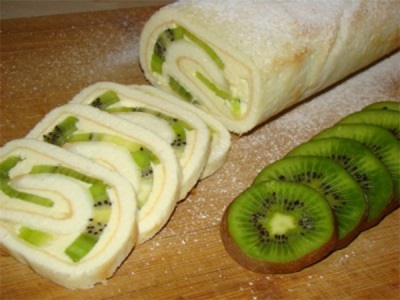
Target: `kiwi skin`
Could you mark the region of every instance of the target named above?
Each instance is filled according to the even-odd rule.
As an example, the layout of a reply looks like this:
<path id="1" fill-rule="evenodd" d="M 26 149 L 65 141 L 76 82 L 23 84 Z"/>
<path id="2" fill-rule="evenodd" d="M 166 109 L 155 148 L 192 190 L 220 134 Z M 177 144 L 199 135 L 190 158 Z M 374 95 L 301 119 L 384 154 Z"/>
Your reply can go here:
<path id="1" fill-rule="evenodd" d="M 232 201 L 225 210 L 221 221 L 220 230 L 220 234 L 225 248 L 231 258 L 244 268 L 254 272 L 265 274 L 281 274 L 294 273 L 300 271 L 305 268 L 310 266 L 326 257 L 337 248 L 338 237 L 336 218 L 333 218 L 334 224 L 333 231 L 330 240 L 314 251 L 309 253 L 304 257 L 298 260 L 285 263 L 268 262 L 252 258 L 248 256 L 244 253 L 233 239 L 228 228 L 228 218 L 230 209 L 234 201 Z M 259 182 L 255 185 L 261 185 L 267 182 Z"/>

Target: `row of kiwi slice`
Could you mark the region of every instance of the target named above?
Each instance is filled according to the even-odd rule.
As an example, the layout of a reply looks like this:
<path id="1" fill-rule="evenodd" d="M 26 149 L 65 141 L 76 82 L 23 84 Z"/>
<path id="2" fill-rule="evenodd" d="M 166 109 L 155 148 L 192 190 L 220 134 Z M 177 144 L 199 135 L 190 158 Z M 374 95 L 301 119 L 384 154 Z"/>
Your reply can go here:
<path id="1" fill-rule="evenodd" d="M 400 102 L 390 101 L 379 101 L 343 118 L 333 126 L 324 130 L 288 153 L 281 159 L 271 164 L 260 171 L 251 185 L 238 196 L 225 210 L 221 225 L 221 237 L 227 251 L 237 263 L 253 271 L 263 273 L 289 273 L 299 271 L 315 263 L 333 251 L 345 247 L 355 239 L 359 233 L 377 224 L 388 214 L 399 207 L 400 167 Z"/>

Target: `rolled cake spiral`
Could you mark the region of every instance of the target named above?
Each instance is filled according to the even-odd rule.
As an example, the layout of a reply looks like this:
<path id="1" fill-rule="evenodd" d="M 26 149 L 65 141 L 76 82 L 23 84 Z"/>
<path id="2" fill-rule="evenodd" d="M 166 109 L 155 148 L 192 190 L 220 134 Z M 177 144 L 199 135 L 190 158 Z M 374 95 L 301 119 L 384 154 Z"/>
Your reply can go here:
<path id="1" fill-rule="evenodd" d="M 140 40 L 140 62 L 146 76 L 153 85 L 171 92 L 214 115 L 232 132 L 244 133 L 290 106 L 318 92 L 389 53 L 399 47 L 399 29 L 398 14 L 400 2 L 396 1 L 368 1 L 364 0 L 348 1 L 228 1 L 196 0 L 192 1 L 179 1 L 162 8 L 151 17 L 145 25 Z"/>
<path id="2" fill-rule="evenodd" d="M 28 265 L 39 274 L 61 285 L 71 289 L 86 289 L 110 277 L 131 251 L 137 240 L 137 209 L 135 192 L 131 184 L 122 176 L 79 155 L 41 141 L 29 139 L 21 139 L 10 142 L 0 149 L 0 246 L 5 249 L 19 261 Z"/>

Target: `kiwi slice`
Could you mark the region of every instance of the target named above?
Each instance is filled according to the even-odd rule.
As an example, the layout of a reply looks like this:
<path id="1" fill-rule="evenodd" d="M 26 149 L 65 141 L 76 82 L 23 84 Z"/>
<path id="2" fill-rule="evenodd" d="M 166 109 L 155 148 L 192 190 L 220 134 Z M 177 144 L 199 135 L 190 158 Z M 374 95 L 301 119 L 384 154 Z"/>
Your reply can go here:
<path id="1" fill-rule="evenodd" d="M 186 90 L 174 77 L 170 76 L 169 79 L 169 86 L 173 92 L 179 96 L 182 99 L 188 102 L 196 105 L 197 104 L 198 106 L 199 102 L 196 100 L 195 100 L 191 93 Z"/>
<path id="2" fill-rule="evenodd" d="M 368 110 L 362 110 L 351 114 L 345 117 L 338 122 L 340 124 L 368 124 L 380 126 L 388 130 L 395 136 L 398 141 L 400 141 L 400 112 L 392 110 L 374 109 L 370 109 Z"/>
<path id="3" fill-rule="evenodd" d="M 381 101 L 370 104 L 363 108 L 363 110 L 373 110 L 377 109 L 384 110 L 390 110 L 399 111 L 400 113 L 400 102 L 397 102 L 388 100 L 386 101 Z"/>
<path id="4" fill-rule="evenodd" d="M 287 156 L 319 156 L 328 158 L 338 163 L 345 169 L 346 169 L 362 189 L 366 196 L 368 203 L 368 215 L 365 228 L 372 226 L 381 220 L 385 214 L 387 208 L 391 202 L 394 189 L 392 179 L 387 169 L 379 159 L 370 151 L 360 143 L 354 140 L 343 138 L 326 138 L 324 139 L 312 140 L 300 145 L 288 153 Z"/>
<path id="5" fill-rule="evenodd" d="M 61 146 L 66 143 L 71 136 L 77 129 L 76 124 L 79 120 L 75 117 L 74 116 L 70 116 L 66 118 L 61 122 L 55 126 L 53 130 L 42 136 L 44 141 L 54 145 Z"/>
<path id="6" fill-rule="evenodd" d="M 91 186 L 89 190 L 93 200 L 93 214 L 89 219 L 84 232 L 80 233 L 80 235 L 65 249 L 65 253 L 72 261 L 77 262 L 79 261 L 90 252 L 100 238 L 102 233 L 105 229 L 109 220 L 111 213 L 111 204 L 107 192 L 107 186 L 103 183 L 98 183 Z"/>
<path id="7" fill-rule="evenodd" d="M 336 217 L 338 226 L 338 241 L 337 248 L 342 248 L 352 241 L 360 232 L 366 218 L 367 210 L 367 203 L 363 192 L 359 186 L 349 174 L 338 164 L 328 158 L 313 156 L 304 156 L 300 157 L 286 157 L 271 164 L 259 172 L 253 183 L 272 180 L 277 180 L 300 183 L 310 186 L 322 194 L 331 207 Z"/>
<path id="8" fill-rule="evenodd" d="M 120 99 L 115 91 L 111 90 L 109 90 L 100 95 L 90 103 L 90 105 L 101 110 L 106 110 L 109 106 L 114 104 L 120 101 Z"/>
<path id="9" fill-rule="evenodd" d="M 400 150 L 400 146 L 395 137 L 382 127 L 366 124 L 345 124 L 343 125 L 337 125 L 326 129 L 313 137 L 312 139 L 316 139 L 337 137 L 353 139 L 361 143 L 369 149 L 387 168 L 393 179 L 395 196 L 394 200 L 398 203 L 400 196 L 400 161 L 399 156 Z"/>
<path id="10" fill-rule="evenodd" d="M 240 98 L 233 96 L 233 94 L 225 90 L 224 90 L 216 85 L 205 76 L 201 73 L 197 71 L 195 74 L 196 78 L 198 79 L 217 96 L 227 101 L 233 116 L 238 117 L 240 117 L 241 107 L 241 102 Z"/>
<path id="11" fill-rule="evenodd" d="M 52 235 L 46 232 L 28 227 L 24 226 L 21 226 L 19 230 L 18 237 L 24 240 L 28 243 L 34 246 L 38 247 L 42 247 L 48 244 L 53 239 Z"/>
<path id="12" fill-rule="evenodd" d="M 320 193 L 306 185 L 290 182 L 272 180 L 253 184 L 240 194 L 227 208 L 224 213 L 221 225 L 221 236 L 225 247 L 234 260 L 246 268 L 256 272 L 265 273 L 288 273 L 298 271 L 318 261 L 331 252 L 336 245 L 337 235 L 335 218 L 328 203 Z"/>

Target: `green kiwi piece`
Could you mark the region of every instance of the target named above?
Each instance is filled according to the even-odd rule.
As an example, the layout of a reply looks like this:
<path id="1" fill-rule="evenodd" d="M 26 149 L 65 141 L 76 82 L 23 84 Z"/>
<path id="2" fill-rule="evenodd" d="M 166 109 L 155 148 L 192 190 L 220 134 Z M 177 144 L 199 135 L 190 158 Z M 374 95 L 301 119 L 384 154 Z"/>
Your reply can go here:
<path id="1" fill-rule="evenodd" d="M 70 116 L 66 118 L 61 122 L 55 126 L 53 130 L 42 136 L 44 141 L 54 145 L 61 146 L 65 144 L 69 139 L 73 133 L 77 130 L 76 124 L 79 120 L 75 117 L 74 116 Z"/>
<path id="2" fill-rule="evenodd" d="M 52 235 L 46 232 L 23 226 L 19 229 L 18 237 L 24 240 L 30 244 L 37 247 L 41 247 L 47 245 L 52 239 Z"/>
<path id="3" fill-rule="evenodd" d="M 116 92 L 113 91 L 113 90 L 109 90 L 100 95 L 91 102 L 90 105 L 101 110 L 105 110 L 110 106 L 120 101 L 120 99 Z"/>
<path id="4" fill-rule="evenodd" d="M 241 102 L 240 98 L 234 96 L 229 92 L 220 88 L 207 78 L 201 73 L 196 71 L 195 75 L 197 79 L 198 79 L 217 96 L 227 101 L 233 116 L 238 117 L 240 117 L 241 107 Z"/>
<path id="5" fill-rule="evenodd" d="M 388 100 L 386 101 L 381 101 L 370 104 L 363 108 L 363 110 L 373 110 L 377 109 L 386 110 L 390 110 L 399 111 L 400 113 L 400 102 L 397 102 Z"/>
<path id="6" fill-rule="evenodd" d="M 88 176 L 71 168 L 59 165 L 36 165 L 31 168 L 30 174 L 59 174 L 70 177 L 83 182 L 90 184 L 98 184 L 102 182 L 100 180 L 90 176 Z"/>
<path id="7" fill-rule="evenodd" d="M 376 125 L 384 128 L 388 130 L 395 136 L 398 141 L 400 141 L 400 112 L 392 110 L 387 110 L 372 109 L 368 110 L 362 110 L 351 114 L 345 117 L 338 122 L 338 124 L 367 124 Z"/>
<path id="8" fill-rule="evenodd" d="M 99 240 L 108 223 L 111 212 L 111 206 L 112 206 L 107 193 L 107 185 L 101 182 L 94 184 L 89 188 L 93 201 L 93 214 L 89 219 L 85 229 L 64 251 L 67 256 L 74 262 L 78 262 L 90 252 Z"/>
<path id="9" fill-rule="evenodd" d="M 20 162 L 24 159 L 18 156 L 11 156 L 0 162 L 0 190 L 10 198 L 22 200 L 30 203 L 46 207 L 52 207 L 55 203 L 50 199 L 33 194 L 20 191 L 16 189 L 10 185 L 9 171 L 13 168 Z"/>
<path id="10" fill-rule="evenodd" d="M 177 94 L 179 97 L 187 102 L 194 104 L 199 104 L 198 101 L 195 100 L 191 93 L 186 90 L 174 77 L 170 76 L 169 79 L 169 86 L 173 92 Z"/>
<path id="11" fill-rule="evenodd" d="M 400 151 L 400 146 L 395 137 L 385 129 L 378 126 L 366 124 L 345 124 L 343 125 L 337 125 L 326 129 L 313 137 L 312 139 L 330 138 L 334 137 L 347 138 L 355 140 L 361 143 L 369 149 L 387 168 L 392 177 L 394 184 L 394 190 L 395 194 L 394 201 L 398 205 L 400 198 L 400 157 L 399 159 Z"/>
<path id="12" fill-rule="evenodd" d="M 185 30 L 181 27 L 177 27 L 175 28 L 170 28 L 161 33 L 156 42 L 153 53 L 151 65 L 152 71 L 156 72 L 160 74 L 162 73 L 162 66 L 165 60 L 165 55 L 169 44 L 174 41 L 182 39 L 184 35 Z"/>
<path id="13" fill-rule="evenodd" d="M 338 241 L 337 248 L 342 248 L 352 241 L 359 233 L 365 221 L 367 214 L 367 203 L 363 192 L 359 186 L 351 176 L 337 163 L 327 158 L 314 156 L 303 156 L 301 157 L 286 157 L 271 164 L 259 172 L 253 182 L 255 183 L 272 180 L 277 180 L 300 183 L 307 185 L 321 193 L 326 199 L 333 211 L 337 220 L 338 228 Z"/>
<path id="14" fill-rule="evenodd" d="M 362 189 L 366 196 L 368 204 L 368 216 L 365 224 L 364 229 L 374 225 L 382 219 L 392 200 L 394 188 L 391 176 L 387 169 L 379 159 L 367 148 L 360 143 L 354 140 L 343 138 L 337 138 L 327 138 L 309 141 L 298 146 L 287 154 L 288 157 L 293 156 L 319 156 L 328 158 L 338 163 L 345 169 L 346 169 Z"/>
<path id="15" fill-rule="evenodd" d="M 327 201 L 319 192 L 303 184 L 273 180 L 253 184 L 242 192 L 225 210 L 221 224 L 221 237 L 227 251 L 236 262 L 250 270 L 261 273 L 289 273 L 298 271 L 313 264 L 327 255 L 334 249 L 337 239 L 337 230 L 335 218 Z"/>

